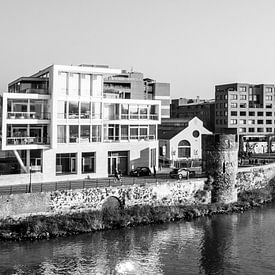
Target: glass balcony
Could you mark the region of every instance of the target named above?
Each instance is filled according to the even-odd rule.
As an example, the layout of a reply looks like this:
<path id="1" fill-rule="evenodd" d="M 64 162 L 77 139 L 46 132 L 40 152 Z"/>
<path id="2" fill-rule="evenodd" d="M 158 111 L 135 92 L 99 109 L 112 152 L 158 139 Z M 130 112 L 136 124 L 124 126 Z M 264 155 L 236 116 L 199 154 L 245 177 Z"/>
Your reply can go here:
<path id="1" fill-rule="evenodd" d="M 41 145 L 45 145 L 49 144 L 49 138 L 39 137 L 7 137 L 7 145 L 27 145 L 34 144 Z"/>
<path id="2" fill-rule="evenodd" d="M 41 113 L 35 112 L 8 112 L 7 114 L 7 118 L 10 119 L 35 119 L 46 120 L 50 119 L 50 113 L 46 112 Z"/>

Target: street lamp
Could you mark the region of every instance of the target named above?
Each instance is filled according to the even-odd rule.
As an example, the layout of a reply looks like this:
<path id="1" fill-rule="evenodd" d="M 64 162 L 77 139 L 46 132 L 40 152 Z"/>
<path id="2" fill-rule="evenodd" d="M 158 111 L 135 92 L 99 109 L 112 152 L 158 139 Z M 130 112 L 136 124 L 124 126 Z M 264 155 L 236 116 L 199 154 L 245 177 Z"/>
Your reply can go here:
<path id="1" fill-rule="evenodd" d="M 32 173 L 32 169 L 30 165 L 29 170 L 29 176 L 30 174 L 29 183 L 29 191 L 28 189 L 29 193 L 32 193 L 32 178 L 31 177 Z"/>

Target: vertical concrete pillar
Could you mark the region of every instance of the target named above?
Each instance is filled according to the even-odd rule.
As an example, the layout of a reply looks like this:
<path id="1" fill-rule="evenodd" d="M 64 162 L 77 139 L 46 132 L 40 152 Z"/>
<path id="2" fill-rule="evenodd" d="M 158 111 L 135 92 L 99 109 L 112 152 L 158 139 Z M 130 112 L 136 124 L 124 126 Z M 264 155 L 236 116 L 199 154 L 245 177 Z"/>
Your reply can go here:
<path id="1" fill-rule="evenodd" d="M 206 173 L 214 179 L 212 186 L 212 202 L 229 203 L 237 201 L 237 191 L 235 187 L 236 181 L 237 172 L 238 164 L 238 144 L 236 140 L 236 135 L 230 134 L 216 134 L 212 135 L 204 135 L 202 139 L 202 152 L 203 168 Z"/>

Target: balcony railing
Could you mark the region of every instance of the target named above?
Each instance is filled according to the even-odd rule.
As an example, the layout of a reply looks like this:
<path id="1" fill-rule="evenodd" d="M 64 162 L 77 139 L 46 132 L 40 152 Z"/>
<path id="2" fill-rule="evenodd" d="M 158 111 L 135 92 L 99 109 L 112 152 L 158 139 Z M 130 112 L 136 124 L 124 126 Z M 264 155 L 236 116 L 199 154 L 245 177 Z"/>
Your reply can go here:
<path id="1" fill-rule="evenodd" d="M 35 94 L 48 95 L 49 94 L 49 90 L 47 89 L 39 89 L 30 88 L 26 89 L 13 91 L 9 91 L 9 93 L 20 93 L 31 94 Z"/>
<path id="2" fill-rule="evenodd" d="M 82 138 L 74 137 L 70 137 L 69 139 L 69 143 L 86 143 L 97 142 L 101 142 L 101 137 L 99 136 L 94 136 L 90 137 L 80 137 Z M 60 143 L 67 143 L 67 142 L 66 138 L 57 138 L 57 142 Z"/>
<path id="3" fill-rule="evenodd" d="M 22 145 L 39 144 L 37 145 L 49 144 L 49 140 L 48 138 L 38 137 L 7 137 L 7 145 Z"/>
<path id="4" fill-rule="evenodd" d="M 101 119 L 101 114 L 90 114 L 86 113 L 86 114 L 83 113 L 79 115 L 78 113 L 69 113 L 68 116 L 69 119 Z M 65 113 L 57 113 L 57 118 L 60 119 L 65 119 L 67 118 L 67 114 Z"/>
<path id="5" fill-rule="evenodd" d="M 10 119 L 39 119 L 46 120 L 50 118 L 50 114 L 47 112 L 40 113 L 36 112 L 8 112 L 7 114 L 7 118 Z"/>
<path id="6" fill-rule="evenodd" d="M 128 141 L 139 140 L 137 141 L 151 140 L 155 140 L 155 135 L 132 135 L 130 136 L 120 136 L 122 137 L 117 136 L 113 136 L 105 137 L 103 141 L 106 142 L 113 142 Z"/>
<path id="7" fill-rule="evenodd" d="M 152 114 L 148 115 L 144 114 L 121 114 L 121 119 L 129 120 L 127 119 L 136 120 L 140 120 L 147 119 L 154 120 L 158 120 L 158 115 L 156 114 Z"/>

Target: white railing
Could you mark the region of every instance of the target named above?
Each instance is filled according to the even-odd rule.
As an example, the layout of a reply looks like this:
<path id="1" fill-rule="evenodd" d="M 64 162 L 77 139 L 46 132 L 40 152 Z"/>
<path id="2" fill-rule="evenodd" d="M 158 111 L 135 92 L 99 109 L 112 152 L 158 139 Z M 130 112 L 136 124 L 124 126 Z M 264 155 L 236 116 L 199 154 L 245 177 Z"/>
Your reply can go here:
<path id="1" fill-rule="evenodd" d="M 49 113 L 47 112 L 40 113 L 36 112 L 8 112 L 7 114 L 7 118 L 10 119 L 49 119 Z"/>

